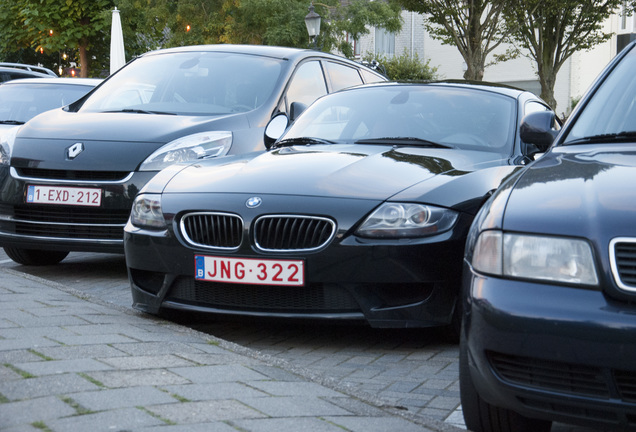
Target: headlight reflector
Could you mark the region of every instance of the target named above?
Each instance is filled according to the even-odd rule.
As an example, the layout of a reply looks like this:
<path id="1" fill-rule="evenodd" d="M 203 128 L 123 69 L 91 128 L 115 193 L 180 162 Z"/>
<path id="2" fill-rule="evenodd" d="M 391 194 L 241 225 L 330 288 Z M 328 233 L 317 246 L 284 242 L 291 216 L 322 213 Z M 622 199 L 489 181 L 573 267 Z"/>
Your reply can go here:
<path id="1" fill-rule="evenodd" d="M 559 283 L 566 283 L 586 285 L 599 285 L 591 247 L 587 241 L 578 239 L 531 235 L 502 233 L 498 231 L 484 231 L 480 235 L 475 246 L 472 259 L 473 268 L 477 271 L 489 274 L 522 279 L 531 279 L 549 281 Z"/>
<path id="2" fill-rule="evenodd" d="M 417 237 L 433 235 L 450 229 L 457 219 L 458 215 L 455 211 L 447 209 L 420 204 L 404 203 L 385 203 L 376 209 L 362 224 L 356 232 L 358 236 L 376 238 L 396 238 Z"/>
<path id="3" fill-rule="evenodd" d="M 228 131 L 209 131 L 185 136 L 164 145 L 149 156 L 140 166 L 140 171 L 158 171 L 170 165 L 177 163 L 193 161 L 200 159 L 216 157 L 222 156 L 228 153 L 232 143 L 232 133 Z"/>
<path id="4" fill-rule="evenodd" d="M 140 194 L 135 198 L 131 213 L 131 223 L 137 227 L 146 228 L 163 228 L 167 225 L 163 216 L 161 206 L 161 195 L 157 194 Z"/>

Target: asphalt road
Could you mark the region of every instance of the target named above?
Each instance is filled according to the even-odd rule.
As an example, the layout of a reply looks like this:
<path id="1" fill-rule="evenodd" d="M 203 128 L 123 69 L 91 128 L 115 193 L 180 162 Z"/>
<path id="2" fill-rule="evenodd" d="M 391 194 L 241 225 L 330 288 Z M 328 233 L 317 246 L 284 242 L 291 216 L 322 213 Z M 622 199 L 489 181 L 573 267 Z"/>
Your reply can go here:
<path id="1" fill-rule="evenodd" d="M 407 410 L 412 414 L 430 417 L 463 428 L 459 395 L 458 368 L 458 345 L 444 338 L 443 334 L 433 329 L 379 330 L 360 326 L 254 320 L 194 320 L 181 316 L 177 321 L 223 339 L 257 351 L 262 355 L 267 355 L 287 361 L 311 375 L 331 380 L 341 386 L 349 388 L 374 400 L 381 399 L 385 404 Z M 59 283 L 122 307 L 131 307 L 131 298 L 123 255 L 105 254 L 73 253 L 61 263 L 55 266 L 29 267 L 19 265 L 10 260 L 0 248 L 0 265 Z M 587 429 L 555 425 L 552 432 L 593 432 Z"/>

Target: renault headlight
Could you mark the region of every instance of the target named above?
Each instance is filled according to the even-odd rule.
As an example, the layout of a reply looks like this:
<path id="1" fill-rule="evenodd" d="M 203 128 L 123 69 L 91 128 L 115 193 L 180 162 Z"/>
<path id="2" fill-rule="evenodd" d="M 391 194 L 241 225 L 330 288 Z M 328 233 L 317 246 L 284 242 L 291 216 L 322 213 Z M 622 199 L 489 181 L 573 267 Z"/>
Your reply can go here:
<path id="1" fill-rule="evenodd" d="M 131 223 L 135 226 L 142 228 L 152 228 L 156 229 L 165 227 L 166 223 L 161 208 L 161 195 L 157 194 L 140 194 L 135 198 L 131 212 Z"/>
<path id="2" fill-rule="evenodd" d="M 457 219 L 458 213 L 452 210 L 422 204 L 404 203 L 384 203 L 373 212 L 362 224 L 356 232 L 358 236 L 376 238 L 400 238 L 430 236 L 446 231 L 452 227 Z"/>
<path id="3" fill-rule="evenodd" d="M 522 234 L 510 234 L 492 230 L 482 232 L 477 240 L 472 257 L 472 265 L 475 270 L 482 273 L 514 278 L 539 280 L 558 283 L 589 285 L 599 285 L 591 247 L 587 241 L 578 239 Z"/>
<path id="4" fill-rule="evenodd" d="M 200 159 L 223 156 L 227 154 L 232 144 L 232 133 L 228 131 L 211 131 L 207 132 L 198 133 L 182 137 L 163 146 L 150 155 L 140 166 L 140 171 L 158 171 L 170 165 L 183 162 L 194 161 Z"/>

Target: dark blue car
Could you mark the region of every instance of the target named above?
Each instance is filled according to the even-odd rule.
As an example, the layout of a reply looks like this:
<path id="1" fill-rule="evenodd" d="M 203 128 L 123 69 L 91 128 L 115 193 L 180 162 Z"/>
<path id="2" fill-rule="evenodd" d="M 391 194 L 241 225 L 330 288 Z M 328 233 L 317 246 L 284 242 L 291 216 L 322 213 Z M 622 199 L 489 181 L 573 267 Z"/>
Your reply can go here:
<path id="1" fill-rule="evenodd" d="M 628 430 L 636 428 L 636 73 L 636 46 L 632 42 L 606 69 L 572 115 L 545 155 L 515 174 L 491 199 L 477 215 L 468 237 L 464 265 L 464 306 L 460 358 L 461 397 L 466 426 L 473 431 L 548 431 L 553 421 L 610 429 Z M 550 129 L 551 113 L 545 112 L 527 116 L 522 126 L 522 139 L 544 148 L 549 146 L 556 132 Z"/>

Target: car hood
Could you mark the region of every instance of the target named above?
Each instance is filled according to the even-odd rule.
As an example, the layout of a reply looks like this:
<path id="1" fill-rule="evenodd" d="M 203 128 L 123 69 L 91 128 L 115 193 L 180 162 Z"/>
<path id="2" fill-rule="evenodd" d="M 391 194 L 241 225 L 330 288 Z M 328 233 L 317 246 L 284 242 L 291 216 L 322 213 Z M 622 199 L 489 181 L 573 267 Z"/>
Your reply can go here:
<path id="1" fill-rule="evenodd" d="M 612 145 L 557 147 L 529 167 L 518 180 L 510 193 L 503 220 L 504 230 L 597 238 L 636 234 L 636 229 L 633 223 L 636 212 L 636 165 L 636 145 L 624 145 L 617 146 Z"/>
<path id="2" fill-rule="evenodd" d="M 163 193 L 216 193 L 278 194 L 369 199 L 386 199 L 412 186 L 441 175 L 447 175 L 456 178 L 477 169 L 502 164 L 494 153 L 472 152 L 449 149 L 438 149 L 409 147 L 401 148 L 377 145 L 356 145 L 334 144 L 287 147 L 278 149 L 252 157 L 235 158 L 191 165 L 172 178 L 164 188 Z"/>
<path id="3" fill-rule="evenodd" d="M 12 154 L 12 165 L 18 167 L 70 170 L 100 170 L 133 171 L 148 156 L 158 148 L 174 139 L 194 133 L 211 130 L 230 130 L 247 128 L 247 120 L 244 114 L 214 117 L 202 116 L 160 115 L 128 113 L 92 113 L 68 112 L 61 109 L 55 109 L 35 117 L 22 126 L 16 138 Z M 70 161 L 66 156 L 66 149 L 77 142 L 83 143 L 86 149 L 76 158 Z"/>

